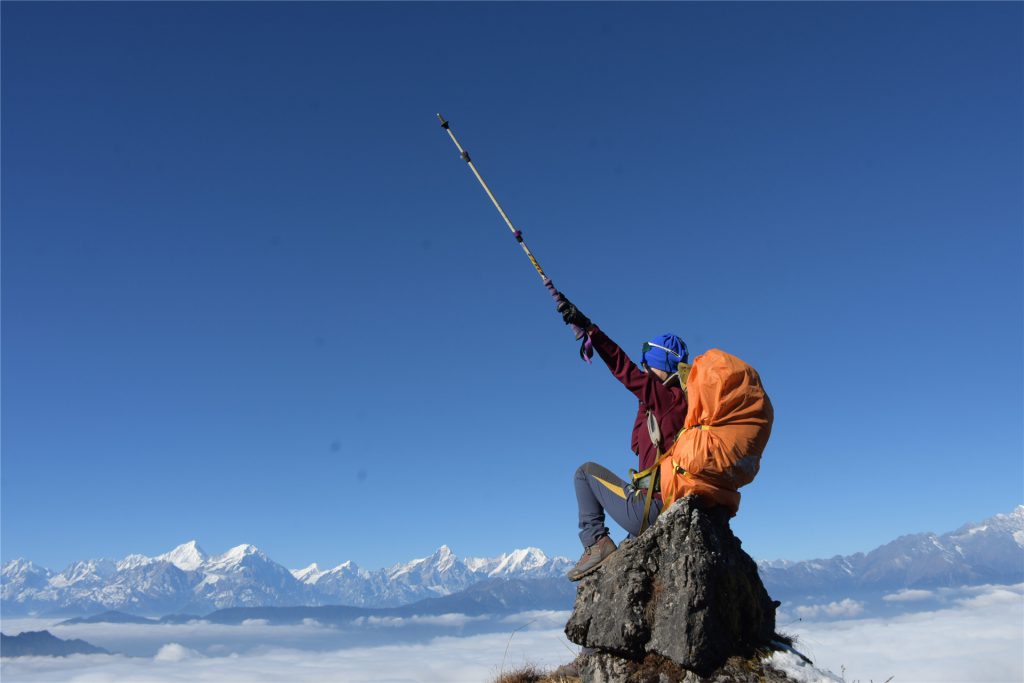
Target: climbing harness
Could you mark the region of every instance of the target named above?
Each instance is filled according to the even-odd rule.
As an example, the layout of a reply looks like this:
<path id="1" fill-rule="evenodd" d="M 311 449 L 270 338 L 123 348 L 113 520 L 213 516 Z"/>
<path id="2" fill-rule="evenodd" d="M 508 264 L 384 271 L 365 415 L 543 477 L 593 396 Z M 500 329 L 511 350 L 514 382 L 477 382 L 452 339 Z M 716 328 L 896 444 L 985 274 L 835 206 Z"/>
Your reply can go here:
<path id="1" fill-rule="evenodd" d="M 521 231 L 516 228 L 477 169 L 469 154 L 461 145 L 452 131 L 449 122 L 438 112 L 441 127 L 448 133 L 459 152 L 461 158 L 465 161 L 476 178 L 479 182 L 528 258 L 556 302 L 560 303 L 566 299 L 554 286 L 525 242 Z M 589 363 L 593 355 L 593 348 L 589 337 L 584 330 L 575 325 L 571 326 L 577 340 L 582 340 L 580 355 L 582 359 Z"/>

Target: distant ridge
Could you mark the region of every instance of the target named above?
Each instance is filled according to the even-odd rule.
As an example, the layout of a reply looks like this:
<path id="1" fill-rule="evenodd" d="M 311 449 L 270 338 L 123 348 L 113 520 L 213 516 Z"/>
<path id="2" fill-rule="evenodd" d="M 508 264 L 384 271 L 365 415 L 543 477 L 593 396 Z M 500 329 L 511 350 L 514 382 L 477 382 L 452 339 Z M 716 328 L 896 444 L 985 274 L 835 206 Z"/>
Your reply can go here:
<path id="1" fill-rule="evenodd" d="M 127 624 L 157 624 L 162 622 L 160 620 L 143 617 L 130 614 L 123 612 L 112 610 L 89 616 L 72 618 L 61 622 L 57 625 L 62 626 L 84 624 L 104 623 Z"/>
<path id="2" fill-rule="evenodd" d="M 74 654 L 112 654 L 106 650 L 92 645 L 80 639 L 66 640 L 55 637 L 46 630 L 23 632 L 15 636 L 0 635 L 0 656 L 5 657 L 38 656 L 52 656 L 59 657 Z"/>

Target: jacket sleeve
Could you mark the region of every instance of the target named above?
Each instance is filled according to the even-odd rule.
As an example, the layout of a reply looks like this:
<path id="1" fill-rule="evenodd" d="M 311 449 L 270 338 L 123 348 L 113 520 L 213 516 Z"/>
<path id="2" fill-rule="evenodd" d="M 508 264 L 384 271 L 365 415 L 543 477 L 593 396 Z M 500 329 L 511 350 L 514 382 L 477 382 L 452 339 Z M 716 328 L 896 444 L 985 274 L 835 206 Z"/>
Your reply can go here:
<path id="1" fill-rule="evenodd" d="M 589 330 L 591 341 L 596 352 L 606 364 L 611 372 L 639 401 L 659 415 L 671 409 L 678 401 L 669 388 L 663 385 L 661 381 L 652 375 L 641 370 L 620 347 L 596 326 L 592 326 Z"/>

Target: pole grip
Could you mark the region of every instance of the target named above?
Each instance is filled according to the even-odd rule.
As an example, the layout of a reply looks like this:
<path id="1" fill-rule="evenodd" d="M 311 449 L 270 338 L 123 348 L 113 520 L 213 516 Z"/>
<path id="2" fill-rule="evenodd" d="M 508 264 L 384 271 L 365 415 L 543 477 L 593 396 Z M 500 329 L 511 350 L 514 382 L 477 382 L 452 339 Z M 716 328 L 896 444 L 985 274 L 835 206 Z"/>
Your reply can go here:
<path id="1" fill-rule="evenodd" d="M 576 340 L 582 340 L 580 351 L 580 358 L 590 364 L 594 351 L 590 338 L 583 329 L 573 324 L 569 324 L 575 336 Z M 555 300 L 557 304 L 565 301 L 565 297 L 557 290 L 550 279 L 546 278 L 543 283 Z"/>

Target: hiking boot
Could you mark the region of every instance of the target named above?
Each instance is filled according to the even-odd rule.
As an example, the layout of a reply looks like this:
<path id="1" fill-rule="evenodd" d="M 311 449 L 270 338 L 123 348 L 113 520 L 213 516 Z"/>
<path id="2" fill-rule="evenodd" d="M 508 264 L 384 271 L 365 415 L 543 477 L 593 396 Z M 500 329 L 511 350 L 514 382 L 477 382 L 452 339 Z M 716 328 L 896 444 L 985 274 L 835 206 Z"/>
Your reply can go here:
<path id="1" fill-rule="evenodd" d="M 597 540 L 593 545 L 586 547 L 585 551 L 573 569 L 567 573 L 567 578 L 571 581 L 577 581 L 596 570 L 604 560 L 612 554 L 617 549 L 615 544 L 610 537 L 606 535 Z"/>

